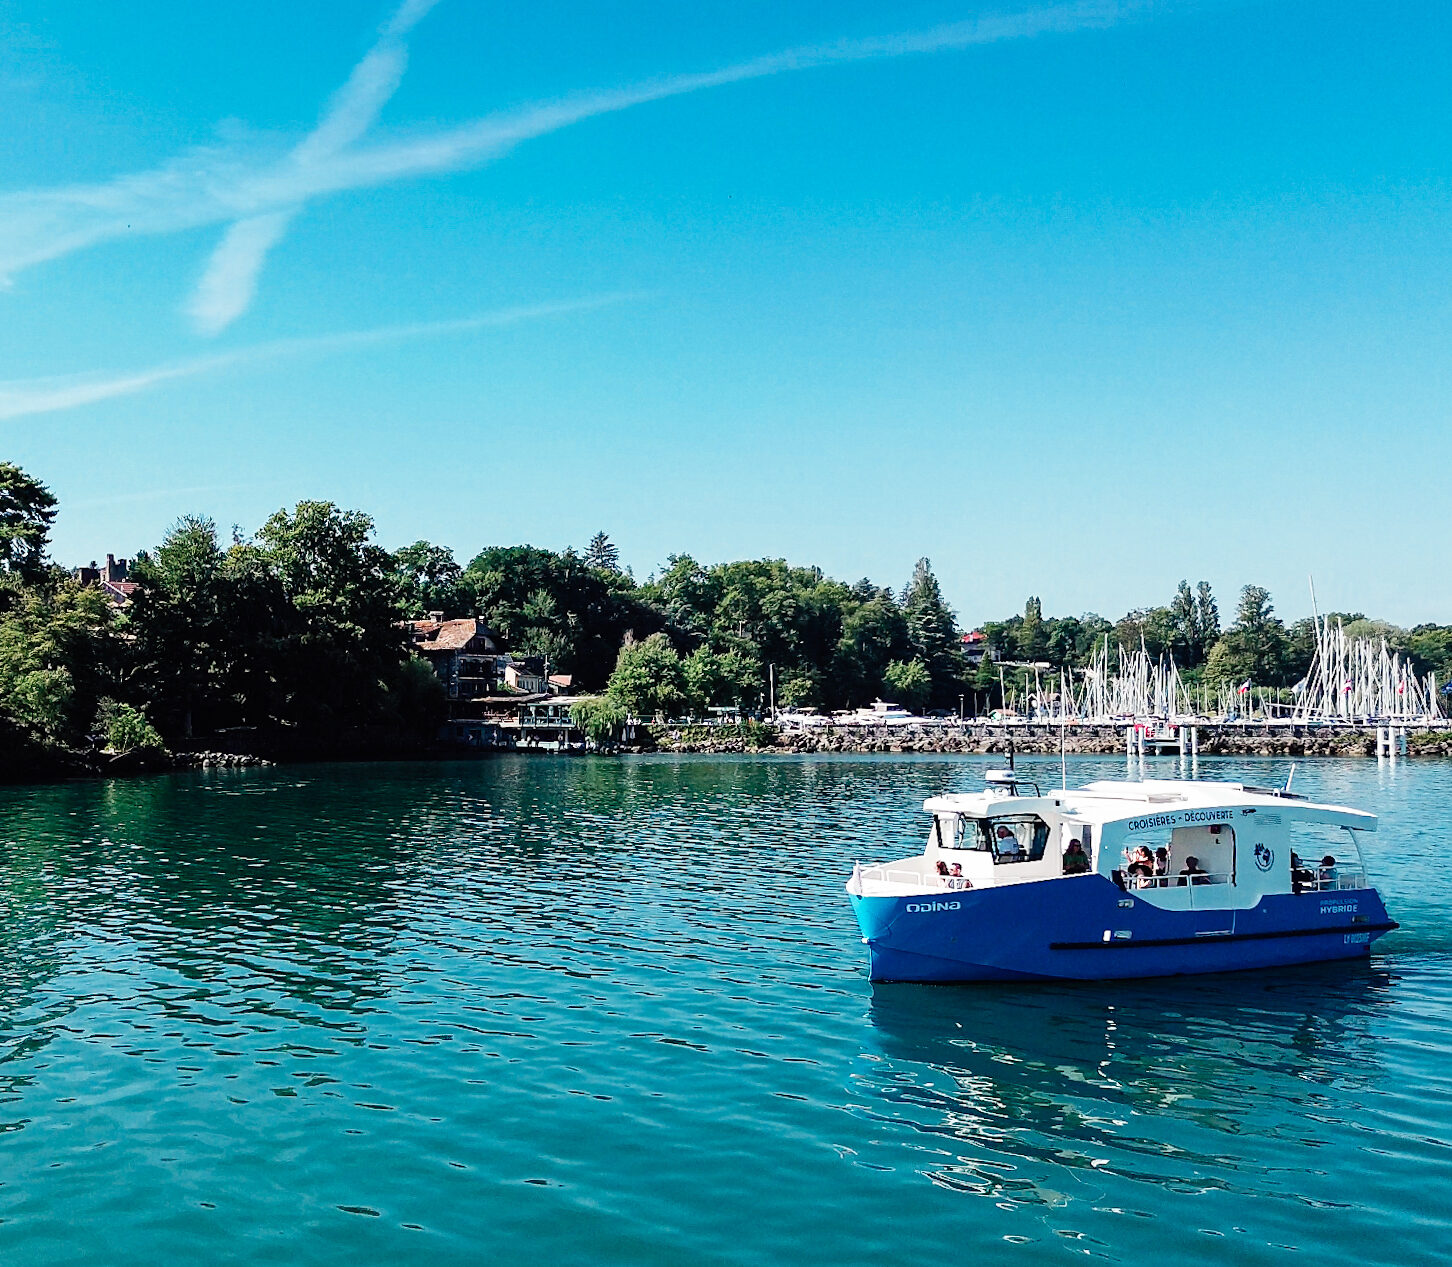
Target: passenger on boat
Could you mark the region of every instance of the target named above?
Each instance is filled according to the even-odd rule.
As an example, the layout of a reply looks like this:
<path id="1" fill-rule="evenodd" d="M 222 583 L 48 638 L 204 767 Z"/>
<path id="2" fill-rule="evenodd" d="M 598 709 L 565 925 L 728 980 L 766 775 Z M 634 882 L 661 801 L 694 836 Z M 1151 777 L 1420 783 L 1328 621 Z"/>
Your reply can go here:
<path id="1" fill-rule="evenodd" d="M 1323 883 L 1323 887 L 1336 887 L 1338 865 L 1334 856 L 1327 854 L 1323 858 L 1317 872 L 1317 879 Z"/>
<path id="2" fill-rule="evenodd" d="M 1198 859 L 1192 855 L 1185 858 L 1185 865 L 1180 872 L 1179 885 L 1183 886 L 1187 884 L 1206 884 L 1211 882 L 1209 875 L 1199 866 Z"/>
<path id="3" fill-rule="evenodd" d="M 996 851 L 1000 860 L 1007 860 L 1018 861 L 1022 859 L 1022 849 L 1020 843 L 1015 835 L 1008 826 L 1000 824 L 996 830 Z"/>
<path id="4" fill-rule="evenodd" d="M 949 866 L 945 860 L 939 859 L 936 864 L 937 874 L 941 877 L 947 878 L 950 874 Z"/>
<path id="5" fill-rule="evenodd" d="M 949 881 L 949 888 L 959 890 L 971 888 L 971 883 L 963 874 L 961 864 L 956 862 L 951 865 L 951 871 Z"/>
<path id="6" fill-rule="evenodd" d="M 1167 847 L 1161 846 L 1155 849 L 1154 858 L 1154 877 L 1168 877 L 1170 873 L 1170 865 Z"/>
<path id="7" fill-rule="evenodd" d="M 1090 860 L 1084 850 L 1082 843 L 1076 839 L 1071 839 L 1063 856 L 1063 874 L 1068 875 L 1084 874 L 1090 871 Z"/>
<path id="8" fill-rule="evenodd" d="M 1293 894 L 1300 894 L 1303 890 L 1303 886 L 1312 884 L 1316 878 L 1310 869 L 1306 867 L 1304 863 L 1296 852 L 1291 851 L 1291 867 L 1292 889 Z"/>
<path id="9" fill-rule="evenodd" d="M 1140 845 L 1134 851 L 1130 859 L 1127 869 L 1127 873 L 1132 880 L 1136 882 L 1136 887 L 1144 887 L 1144 881 L 1152 878 L 1155 873 L 1154 856 L 1146 846 Z"/>

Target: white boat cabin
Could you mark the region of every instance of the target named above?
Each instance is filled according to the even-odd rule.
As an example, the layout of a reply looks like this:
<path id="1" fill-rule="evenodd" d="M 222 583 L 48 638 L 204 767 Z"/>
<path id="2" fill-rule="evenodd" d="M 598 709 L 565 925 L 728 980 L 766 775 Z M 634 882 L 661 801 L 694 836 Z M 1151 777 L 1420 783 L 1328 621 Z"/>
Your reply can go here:
<path id="1" fill-rule="evenodd" d="M 932 821 L 923 855 L 877 866 L 856 868 L 848 890 L 867 896 L 891 896 L 1049 881 L 1072 882 L 1083 873 L 1104 876 L 1142 900 L 1167 909 L 1250 908 L 1264 895 L 1359 888 L 1367 884 L 1356 834 L 1376 830 L 1376 816 L 1348 808 L 1316 803 L 1287 791 L 1234 783 L 1183 780 L 1099 781 L 1080 788 L 1044 793 L 1030 781 L 997 770 L 983 793 L 938 795 L 923 803 Z"/>

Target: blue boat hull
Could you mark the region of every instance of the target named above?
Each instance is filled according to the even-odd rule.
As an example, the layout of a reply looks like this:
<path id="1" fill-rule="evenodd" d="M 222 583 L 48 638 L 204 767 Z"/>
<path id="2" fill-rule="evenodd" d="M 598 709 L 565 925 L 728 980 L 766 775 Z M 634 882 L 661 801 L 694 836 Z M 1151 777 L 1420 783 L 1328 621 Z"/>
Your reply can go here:
<path id="1" fill-rule="evenodd" d="M 1025 979 L 1095 980 L 1230 972 L 1367 956 L 1372 942 L 1395 927 L 1374 888 L 1264 897 L 1249 910 L 1168 911 L 1127 893 L 1102 876 L 1090 876 L 912 897 L 849 896 L 871 958 L 873 981 L 950 982 Z"/>

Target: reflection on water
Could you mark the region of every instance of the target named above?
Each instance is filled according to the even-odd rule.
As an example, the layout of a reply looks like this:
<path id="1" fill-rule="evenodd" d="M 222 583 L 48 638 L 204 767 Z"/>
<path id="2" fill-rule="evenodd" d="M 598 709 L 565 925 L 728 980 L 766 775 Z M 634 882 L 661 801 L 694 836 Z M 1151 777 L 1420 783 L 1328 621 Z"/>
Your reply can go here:
<path id="1" fill-rule="evenodd" d="M 1104 1261 L 1281 1262 L 1290 1253 L 1370 1264 L 1433 1261 L 1452 1230 L 1446 1210 L 1422 1195 L 1452 1185 L 1452 1100 L 1445 1035 L 1452 1020 L 1452 948 L 1445 877 L 1452 764 L 1303 763 L 1296 786 L 1383 814 L 1367 858 L 1403 931 L 1383 941 L 1371 966 L 1139 984 L 872 988 L 842 886 L 853 861 L 896 857 L 920 848 L 924 797 L 980 783 L 982 758 L 536 760 L 506 758 L 461 764 L 310 767 L 0 791 L 0 1250 L 10 1262 L 374 1261 L 880 1263 L 911 1253 L 935 1261 Z M 1217 776 L 1283 782 L 1286 762 L 1220 762 Z M 1078 759 L 1071 778 L 1115 777 L 1123 763 Z M 1058 762 L 1022 762 L 1052 783 Z"/>
<path id="2" fill-rule="evenodd" d="M 1389 975 L 1375 970 L 1316 967 L 1249 984 L 1232 979 L 1087 987 L 955 989 L 878 986 L 869 1016 L 894 1075 L 880 1088 L 887 1115 L 962 1153 L 929 1172 L 935 1182 L 982 1194 L 1024 1201 L 1061 1202 L 1062 1169 L 1090 1170 L 1179 1191 L 1211 1187 L 1264 1196 L 1276 1166 L 1247 1155 L 1231 1137 L 1293 1128 L 1303 1141 L 1320 1130 L 1315 1117 L 1336 1099 L 1367 1092 L 1383 1076 L 1374 1029 L 1391 1004 Z"/>

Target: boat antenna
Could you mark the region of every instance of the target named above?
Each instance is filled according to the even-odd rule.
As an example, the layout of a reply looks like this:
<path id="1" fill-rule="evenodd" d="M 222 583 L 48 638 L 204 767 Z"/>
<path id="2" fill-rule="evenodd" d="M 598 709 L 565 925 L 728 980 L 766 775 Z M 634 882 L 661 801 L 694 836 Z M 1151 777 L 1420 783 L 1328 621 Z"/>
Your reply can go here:
<path id="1" fill-rule="evenodd" d="M 1288 793 L 1290 792 L 1296 764 L 1292 761 L 1287 777 L 1283 791 Z"/>

